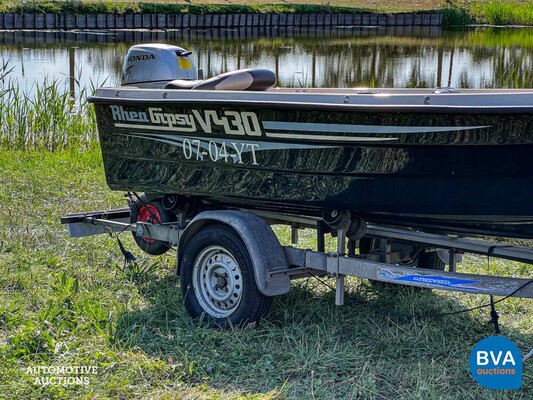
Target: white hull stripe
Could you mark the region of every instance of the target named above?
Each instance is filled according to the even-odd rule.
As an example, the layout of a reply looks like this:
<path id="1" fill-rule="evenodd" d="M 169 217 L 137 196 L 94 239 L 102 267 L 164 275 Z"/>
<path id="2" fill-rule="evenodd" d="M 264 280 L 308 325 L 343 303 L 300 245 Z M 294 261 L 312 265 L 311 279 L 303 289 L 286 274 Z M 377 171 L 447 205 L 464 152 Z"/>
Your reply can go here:
<path id="1" fill-rule="evenodd" d="M 175 144 L 177 143 L 181 144 L 184 139 L 197 140 L 201 141 L 201 146 L 208 146 L 203 142 L 207 143 L 211 141 L 220 144 L 225 143 L 252 144 L 260 146 L 259 150 L 271 150 L 294 149 L 306 149 L 329 148 L 335 148 L 334 144 L 328 145 L 312 145 L 291 143 L 273 142 L 242 140 L 215 138 L 210 138 L 190 136 L 183 136 L 159 134 L 152 134 L 132 133 L 130 134 L 120 134 L 118 135 L 137 137 Z"/>
<path id="2" fill-rule="evenodd" d="M 209 142 L 214 142 L 218 144 L 227 143 L 231 144 L 235 143 L 240 144 L 253 144 L 258 146 L 256 151 L 277 150 L 300 149 L 313 149 L 334 148 L 338 147 L 333 144 L 329 145 L 312 145 L 289 143 L 274 142 L 254 141 L 244 141 L 227 139 L 213 138 L 209 138 L 209 139 L 191 136 L 183 136 L 159 134 L 153 134 L 131 133 L 127 134 L 119 133 L 114 133 L 118 135 L 133 137 L 163 143 L 174 145 L 178 147 L 183 147 L 183 139 L 198 140 L 200 148 L 207 150 L 209 149 Z M 198 153 L 197 149 L 193 147 L 192 151 L 199 154 L 200 159 L 203 159 L 203 154 Z M 246 153 L 250 151 L 243 148 L 242 152 Z M 230 155 L 231 157 L 235 157 L 235 155 Z"/>
<path id="3" fill-rule="evenodd" d="M 402 127 L 386 126 L 364 125 L 357 125 L 310 123 L 297 123 L 270 121 L 264 121 L 263 126 L 267 129 L 275 129 L 303 132 L 307 133 L 274 132 L 270 131 L 265 132 L 267 137 L 288 140 L 324 141 L 329 142 L 372 142 L 395 141 L 399 138 L 389 137 L 365 137 L 323 135 L 312 133 L 314 132 L 349 133 L 392 134 L 424 132 L 430 133 L 441 132 L 479 129 L 489 127 L 487 126 L 453 127 Z M 115 123 L 115 127 L 139 130 L 147 130 L 173 132 L 183 132 L 184 129 L 173 127 L 153 125 L 147 125 L 119 123 Z M 190 129 L 186 129 L 191 134 Z"/>
<path id="4" fill-rule="evenodd" d="M 331 142 L 378 142 L 398 140 L 397 138 L 367 137 L 339 136 L 326 135 L 304 134 L 281 133 L 275 132 L 266 132 L 266 136 L 271 138 L 312 141 Z M 178 128 L 164 126 L 114 123 L 115 127 L 120 128 L 125 128 L 139 130 L 150 130 L 172 132 L 183 132 Z M 214 140 L 214 138 L 204 137 L 202 138 L 196 137 L 193 139 Z M 168 135 L 167 139 L 174 138 L 177 136 L 172 135 Z M 256 143 L 261 143 L 265 144 L 268 142 L 257 142 Z M 286 144 L 283 148 L 289 148 Z M 153 136 L 162 136 L 160 135 L 154 134 Z M 248 141 L 246 142 L 250 143 L 252 142 Z M 298 148 L 293 146 L 292 148 Z"/>
<path id="5" fill-rule="evenodd" d="M 285 122 L 275 121 L 263 121 L 262 123 L 265 129 L 270 130 L 300 131 L 311 132 L 351 133 L 391 134 L 414 133 L 425 133 L 440 132 L 457 131 L 490 128 L 490 126 L 464 126 L 460 127 L 454 126 L 443 127 L 421 126 L 393 126 L 371 125 L 330 124 L 324 123 Z"/>
<path id="6" fill-rule="evenodd" d="M 281 139 L 295 139 L 311 141 L 323 141 L 346 142 L 374 142 L 391 141 L 398 140 L 398 138 L 365 137 L 341 136 L 306 134 L 281 133 L 277 132 L 266 132 L 266 136 L 269 137 Z"/>
<path id="7" fill-rule="evenodd" d="M 195 133 L 188 129 L 183 129 L 172 127 L 156 125 L 146 125 L 134 124 L 114 123 L 115 127 L 120 128 L 126 128 L 135 129 L 163 131 L 180 132 L 184 132 Z"/>

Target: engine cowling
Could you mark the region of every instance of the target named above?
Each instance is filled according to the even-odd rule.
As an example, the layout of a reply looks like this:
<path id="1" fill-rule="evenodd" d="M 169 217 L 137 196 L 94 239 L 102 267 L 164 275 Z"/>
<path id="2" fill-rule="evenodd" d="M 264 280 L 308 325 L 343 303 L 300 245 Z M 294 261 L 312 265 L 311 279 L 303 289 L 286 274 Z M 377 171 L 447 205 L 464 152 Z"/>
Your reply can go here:
<path id="1" fill-rule="evenodd" d="M 176 80 L 193 81 L 198 80 L 198 72 L 191 56 L 191 52 L 177 46 L 166 44 L 159 44 L 149 44 L 135 45 L 130 48 L 124 61 L 122 73 L 122 85 L 125 86 L 129 85 L 144 88 L 163 88 L 168 82 Z"/>

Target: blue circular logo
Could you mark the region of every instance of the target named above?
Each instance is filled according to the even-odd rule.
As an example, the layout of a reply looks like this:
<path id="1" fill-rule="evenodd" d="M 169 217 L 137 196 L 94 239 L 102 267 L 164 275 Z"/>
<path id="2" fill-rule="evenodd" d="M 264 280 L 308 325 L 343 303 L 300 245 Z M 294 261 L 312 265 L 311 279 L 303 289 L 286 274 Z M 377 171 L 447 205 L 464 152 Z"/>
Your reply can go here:
<path id="1" fill-rule="evenodd" d="M 522 385 L 522 357 L 519 349 L 513 342 L 506 338 L 498 336 L 492 336 L 477 343 L 472 350 L 469 360 L 470 371 L 474 379 L 481 385 L 486 388 L 493 389 L 519 389 Z"/>

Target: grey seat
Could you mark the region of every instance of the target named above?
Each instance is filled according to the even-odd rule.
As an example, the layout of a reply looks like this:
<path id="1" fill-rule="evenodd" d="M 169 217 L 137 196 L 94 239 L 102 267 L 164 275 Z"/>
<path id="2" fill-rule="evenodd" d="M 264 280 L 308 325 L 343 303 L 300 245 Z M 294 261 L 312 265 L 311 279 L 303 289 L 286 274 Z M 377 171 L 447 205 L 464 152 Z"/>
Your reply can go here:
<path id="1" fill-rule="evenodd" d="M 192 87 L 192 90 L 220 90 L 249 91 L 259 91 L 266 90 L 273 87 L 276 83 L 276 76 L 274 72 L 266 69 L 253 68 L 255 69 L 244 69 L 221 74 L 209 79 L 203 81 Z"/>
<path id="2" fill-rule="evenodd" d="M 204 81 L 200 80 L 174 80 L 169 82 L 164 86 L 164 89 L 191 89 L 195 86 Z"/>

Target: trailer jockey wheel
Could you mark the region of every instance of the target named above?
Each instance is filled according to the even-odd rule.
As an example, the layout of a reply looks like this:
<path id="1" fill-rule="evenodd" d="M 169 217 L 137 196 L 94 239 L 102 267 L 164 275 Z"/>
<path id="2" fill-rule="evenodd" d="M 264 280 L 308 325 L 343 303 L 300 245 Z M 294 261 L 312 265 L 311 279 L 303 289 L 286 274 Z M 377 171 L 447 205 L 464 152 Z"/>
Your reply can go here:
<path id="1" fill-rule="evenodd" d="M 270 310 L 272 298 L 262 294 L 257 287 L 250 255 L 240 236 L 232 228 L 222 225 L 212 225 L 199 231 L 186 243 L 180 263 L 181 286 L 186 309 L 195 318 L 203 315 L 206 320 L 220 327 L 227 328 L 236 325 L 258 321 Z"/>
<path id="2" fill-rule="evenodd" d="M 174 213 L 163 208 L 160 202 L 153 201 L 151 202 L 137 202 L 131 206 L 130 222 L 147 222 L 153 224 L 158 224 L 172 222 L 176 221 L 176 217 Z M 135 232 L 132 232 L 135 241 L 140 248 L 145 252 L 151 255 L 161 255 L 170 249 L 169 243 L 149 238 L 141 237 L 137 236 Z"/>

